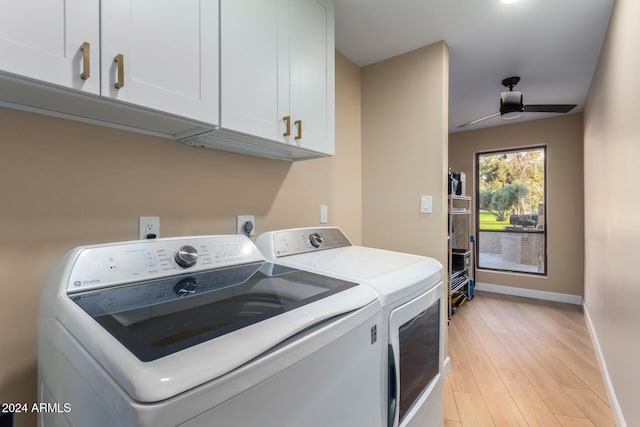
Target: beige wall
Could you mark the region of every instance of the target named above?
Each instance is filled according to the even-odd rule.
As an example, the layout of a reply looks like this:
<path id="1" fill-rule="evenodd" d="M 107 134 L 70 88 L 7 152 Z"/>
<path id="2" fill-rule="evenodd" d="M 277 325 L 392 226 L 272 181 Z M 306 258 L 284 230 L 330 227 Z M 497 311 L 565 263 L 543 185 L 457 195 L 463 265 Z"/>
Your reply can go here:
<path id="1" fill-rule="evenodd" d="M 448 95 L 448 48 L 445 42 L 439 42 L 405 54 L 362 68 L 362 107 L 363 239 L 364 245 L 434 257 L 446 265 L 446 198 L 445 176 L 447 157 Z M 433 196 L 433 214 L 419 214 L 420 195 Z"/>
<path id="2" fill-rule="evenodd" d="M 30 403 L 36 401 L 36 321 L 40 288 L 45 272 L 55 256 L 72 247 L 89 243 L 136 239 L 138 215 L 160 215 L 162 236 L 234 233 L 236 214 L 255 214 L 257 233 L 278 228 L 319 225 L 319 204 L 329 205 L 329 225 L 339 225 L 355 243 L 361 243 L 360 69 L 338 53 L 336 59 L 336 155 L 331 158 L 306 161 L 294 164 L 194 148 L 163 139 L 75 122 L 0 109 L 0 272 L 0 401 Z M 34 417 L 17 416 L 16 426 L 35 424 Z"/>
<path id="3" fill-rule="evenodd" d="M 475 153 L 499 149 L 546 145 L 547 149 L 547 255 L 548 273 L 547 277 L 477 270 L 476 282 L 582 296 L 584 259 L 583 254 L 584 241 L 583 154 L 582 113 L 471 131 L 453 133 L 449 135 L 449 162 L 452 170 L 465 172 L 467 180 L 466 193 L 474 198 L 472 205 L 475 211 Z"/>
<path id="4" fill-rule="evenodd" d="M 445 177 L 448 151 L 448 90 L 449 60 L 447 44 L 443 41 L 364 67 L 362 71 L 362 214 L 363 245 L 433 257 L 447 266 L 446 222 L 447 214 Z M 422 215 L 419 211 L 421 195 L 432 196 L 432 213 Z M 445 327 L 444 342 L 444 355 L 448 354 L 448 336 Z"/>
<path id="5" fill-rule="evenodd" d="M 640 255 L 640 223 L 637 219 L 640 211 L 640 191 L 638 174 L 640 157 L 640 126 L 637 100 L 640 95 L 640 58 L 638 54 L 640 3 L 636 0 L 616 0 L 606 38 L 591 86 L 584 114 L 585 180 L 585 307 L 592 321 L 621 410 L 628 426 L 640 426 L 640 407 L 638 403 L 638 392 L 640 385 L 640 370 L 637 365 L 640 358 L 640 278 L 637 266 Z"/>

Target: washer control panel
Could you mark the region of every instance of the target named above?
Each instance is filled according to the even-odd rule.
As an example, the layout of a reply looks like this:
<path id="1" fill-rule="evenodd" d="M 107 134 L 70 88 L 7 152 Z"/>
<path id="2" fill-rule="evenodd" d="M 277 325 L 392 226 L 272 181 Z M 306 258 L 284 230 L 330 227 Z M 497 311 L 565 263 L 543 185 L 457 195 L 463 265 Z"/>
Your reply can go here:
<path id="1" fill-rule="evenodd" d="M 278 231 L 273 234 L 273 247 L 275 257 L 281 257 L 322 250 L 343 247 L 352 245 L 348 239 L 339 228 L 331 227 L 325 227 L 323 228 L 304 228 Z"/>
<path id="2" fill-rule="evenodd" d="M 100 245 L 78 248 L 67 286 L 68 293 L 154 279 L 163 277 L 248 263 L 265 261 L 263 256 L 248 237 L 237 235 L 227 236 L 202 236 L 148 240 Z"/>

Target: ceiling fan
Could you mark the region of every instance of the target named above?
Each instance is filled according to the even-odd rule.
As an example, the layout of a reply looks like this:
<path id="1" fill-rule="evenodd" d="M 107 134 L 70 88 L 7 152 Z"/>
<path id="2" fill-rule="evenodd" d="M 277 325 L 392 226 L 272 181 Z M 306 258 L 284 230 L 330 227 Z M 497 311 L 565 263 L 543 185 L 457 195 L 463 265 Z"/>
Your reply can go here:
<path id="1" fill-rule="evenodd" d="M 515 119 L 521 116 L 523 112 L 567 113 L 577 106 L 574 104 L 524 104 L 522 92 L 513 90 L 513 88 L 520 81 L 520 77 L 515 76 L 506 78 L 502 81 L 502 85 L 510 90 L 501 92 L 500 101 L 500 111 L 471 121 L 458 126 L 460 128 L 470 126 L 499 115 L 505 120 L 510 120 Z"/>

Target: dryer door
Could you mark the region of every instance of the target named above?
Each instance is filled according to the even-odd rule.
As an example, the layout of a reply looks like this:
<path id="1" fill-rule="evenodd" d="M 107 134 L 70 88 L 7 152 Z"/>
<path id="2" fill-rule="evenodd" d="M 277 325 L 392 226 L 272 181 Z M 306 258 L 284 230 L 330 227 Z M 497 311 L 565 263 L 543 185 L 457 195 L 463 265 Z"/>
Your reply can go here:
<path id="1" fill-rule="evenodd" d="M 442 295 L 442 283 L 392 311 L 389 320 L 389 381 L 390 387 L 388 419 L 388 426 L 407 425 L 430 397 L 440 378 L 443 354 L 442 326 L 443 322 Z"/>

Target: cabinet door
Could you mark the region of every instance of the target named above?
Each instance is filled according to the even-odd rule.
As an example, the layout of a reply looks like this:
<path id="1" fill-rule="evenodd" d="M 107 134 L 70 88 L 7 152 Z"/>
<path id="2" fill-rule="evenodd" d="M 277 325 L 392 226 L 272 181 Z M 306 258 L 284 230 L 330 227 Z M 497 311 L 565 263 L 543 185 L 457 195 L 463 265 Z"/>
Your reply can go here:
<path id="1" fill-rule="evenodd" d="M 148 108 L 214 124 L 218 123 L 218 0 L 110 0 L 101 2 L 102 72 L 102 95 Z M 119 56 L 119 63 L 114 60 Z"/>
<path id="2" fill-rule="evenodd" d="M 99 93 L 99 0 L 0 0 L 0 71 L 97 94 Z M 88 63 L 85 63 L 82 47 L 85 41 L 88 45 L 87 54 Z M 88 71 L 85 79 L 81 78 L 81 73 Z"/>
<path id="3" fill-rule="evenodd" d="M 335 112 L 334 93 L 335 89 L 334 78 L 335 73 L 334 30 L 334 5 L 332 0 L 292 0 L 290 4 L 290 34 L 289 38 L 290 52 L 290 106 L 291 116 L 294 121 L 300 120 L 302 126 L 301 139 L 295 143 L 301 147 L 329 154 L 334 154 L 334 116 Z M 293 132 L 299 131 L 294 127 Z"/>
<path id="4" fill-rule="evenodd" d="M 283 116 L 288 115 L 288 104 L 279 115 L 278 101 L 279 55 L 285 52 L 288 59 L 288 47 L 279 40 L 279 27 L 286 18 L 288 2 L 280 0 L 221 0 L 221 64 L 221 114 L 220 127 L 275 141 L 284 142 L 284 127 Z"/>

